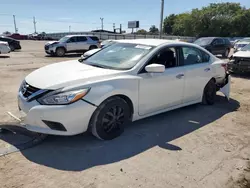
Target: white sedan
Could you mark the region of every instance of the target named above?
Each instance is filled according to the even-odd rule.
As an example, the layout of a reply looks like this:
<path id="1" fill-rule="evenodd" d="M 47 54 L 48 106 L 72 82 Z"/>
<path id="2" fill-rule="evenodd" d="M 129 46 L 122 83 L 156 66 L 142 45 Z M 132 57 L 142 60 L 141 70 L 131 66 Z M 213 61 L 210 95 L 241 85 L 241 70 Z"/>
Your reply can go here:
<path id="1" fill-rule="evenodd" d="M 194 44 L 173 41 L 153 39 L 139 39 L 135 40 L 122 40 L 85 59 L 75 60 L 52 64 L 36 70 L 27 76 L 20 87 L 18 95 L 18 103 L 19 107 L 25 114 L 25 128 L 31 131 L 47 134 L 58 135 L 75 135 L 90 130 L 98 138 L 104 140 L 110 140 L 120 135 L 124 130 L 125 125 L 130 122 L 185 106 L 197 103 L 201 103 L 212 105 L 215 101 L 216 92 L 222 88 L 225 95 L 229 97 L 230 76 L 226 72 L 226 65 L 219 59 L 204 49 Z"/>
<path id="2" fill-rule="evenodd" d="M 4 42 L 0 41 L 0 54 L 5 54 L 10 53 L 11 50 L 7 42 Z"/>

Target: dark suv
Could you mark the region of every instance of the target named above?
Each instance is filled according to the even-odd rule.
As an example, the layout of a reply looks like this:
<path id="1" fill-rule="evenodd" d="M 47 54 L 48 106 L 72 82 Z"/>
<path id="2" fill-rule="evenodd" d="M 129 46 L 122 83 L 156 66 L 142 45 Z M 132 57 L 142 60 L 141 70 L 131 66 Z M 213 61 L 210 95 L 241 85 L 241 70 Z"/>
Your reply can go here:
<path id="1" fill-rule="evenodd" d="M 232 47 L 232 45 L 228 39 L 227 38 L 213 37 L 205 37 L 197 39 L 194 43 L 200 46 L 201 46 L 206 49 L 210 52 L 215 55 L 222 55 L 224 57 L 228 57 L 229 54 Z"/>
<path id="2" fill-rule="evenodd" d="M 8 42 L 9 46 L 11 50 L 12 51 L 21 49 L 21 47 L 20 42 L 14 39 L 8 37 L 2 36 L 0 36 L 0 41 Z"/>

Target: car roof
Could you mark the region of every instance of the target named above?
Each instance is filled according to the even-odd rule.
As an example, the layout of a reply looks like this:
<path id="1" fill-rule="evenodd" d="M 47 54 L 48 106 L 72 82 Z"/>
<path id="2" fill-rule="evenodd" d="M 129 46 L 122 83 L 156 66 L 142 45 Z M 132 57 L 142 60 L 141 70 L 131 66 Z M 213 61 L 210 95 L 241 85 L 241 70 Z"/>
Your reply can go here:
<path id="1" fill-rule="evenodd" d="M 64 37 L 84 37 L 82 36 L 87 37 L 95 37 L 99 38 L 97 36 L 91 35 L 67 35 Z"/>
<path id="2" fill-rule="evenodd" d="M 117 42 L 124 43 L 139 44 L 144 45 L 155 46 L 159 46 L 163 44 L 188 44 L 185 42 L 171 40 L 159 39 L 128 39 L 126 40 L 116 40 Z"/>

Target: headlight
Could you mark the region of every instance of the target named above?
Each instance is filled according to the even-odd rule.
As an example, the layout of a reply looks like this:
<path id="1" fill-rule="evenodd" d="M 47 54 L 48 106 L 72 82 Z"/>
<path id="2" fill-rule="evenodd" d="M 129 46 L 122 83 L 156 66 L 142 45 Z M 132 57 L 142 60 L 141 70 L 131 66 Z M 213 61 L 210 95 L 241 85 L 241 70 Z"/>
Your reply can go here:
<path id="1" fill-rule="evenodd" d="M 39 103 L 43 105 L 61 105 L 70 104 L 75 102 L 81 99 L 82 98 L 89 92 L 90 88 L 85 89 L 75 90 L 64 92 L 56 91 L 48 94 L 39 99 L 38 100 Z"/>

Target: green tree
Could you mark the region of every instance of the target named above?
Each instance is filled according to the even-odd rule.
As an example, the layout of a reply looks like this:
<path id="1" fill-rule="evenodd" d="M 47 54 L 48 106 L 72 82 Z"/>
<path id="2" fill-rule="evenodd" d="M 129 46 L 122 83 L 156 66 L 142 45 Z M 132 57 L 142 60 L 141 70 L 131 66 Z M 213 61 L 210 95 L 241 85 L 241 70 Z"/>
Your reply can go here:
<path id="1" fill-rule="evenodd" d="M 164 19 L 163 28 L 163 32 L 167 34 L 173 34 L 173 29 L 176 19 L 177 16 L 174 14 L 170 14 L 169 16 Z"/>
<path id="2" fill-rule="evenodd" d="M 142 29 L 139 30 L 135 33 L 140 34 L 146 34 L 148 32 L 146 30 Z"/>
<path id="3" fill-rule="evenodd" d="M 159 33 L 159 29 L 154 25 L 153 25 L 149 28 L 149 32 L 153 34 L 155 34 Z"/>
<path id="4" fill-rule="evenodd" d="M 194 9 L 190 12 L 182 13 L 176 15 L 172 14 L 165 18 L 163 28 L 165 33 L 175 35 L 183 35 L 199 37 L 208 36 L 220 36 L 225 37 L 240 36 L 244 37 L 250 35 L 250 26 L 249 22 L 250 14 L 250 10 L 243 7 L 238 3 L 211 3 L 209 6 L 198 9 Z"/>

